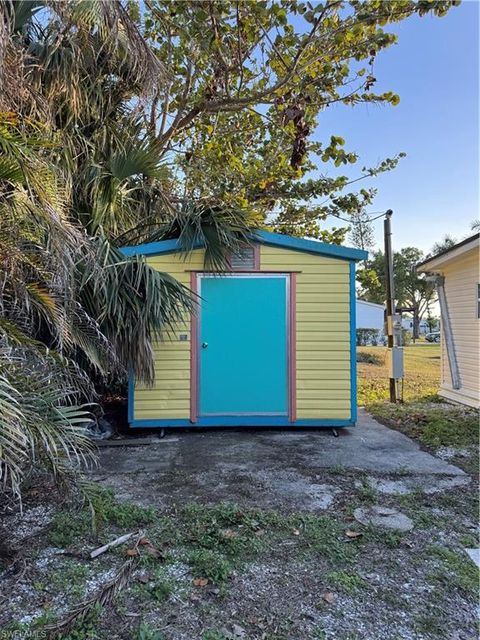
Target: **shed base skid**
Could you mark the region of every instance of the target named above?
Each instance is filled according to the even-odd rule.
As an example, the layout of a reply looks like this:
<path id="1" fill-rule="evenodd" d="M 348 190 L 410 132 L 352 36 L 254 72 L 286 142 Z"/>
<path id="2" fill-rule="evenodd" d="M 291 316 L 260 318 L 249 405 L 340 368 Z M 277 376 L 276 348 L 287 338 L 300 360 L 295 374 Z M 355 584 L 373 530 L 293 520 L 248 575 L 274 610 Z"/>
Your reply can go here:
<path id="1" fill-rule="evenodd" d="M 196 422 L 184 419 L 134 420 L 130 422 L 130 427 L 135 428 L 181 428 L 244 427 L 248 428 L 257 427 L 280 427 L 293 428 L 297 427 L 306 428 L 324 428 L 335 429 L 345 427 L 354 427 L 356 423 L 352 420 L 300 419 L 293 422 L 281 417 L 229 416 L 219 417 L 199 417 Z"/>

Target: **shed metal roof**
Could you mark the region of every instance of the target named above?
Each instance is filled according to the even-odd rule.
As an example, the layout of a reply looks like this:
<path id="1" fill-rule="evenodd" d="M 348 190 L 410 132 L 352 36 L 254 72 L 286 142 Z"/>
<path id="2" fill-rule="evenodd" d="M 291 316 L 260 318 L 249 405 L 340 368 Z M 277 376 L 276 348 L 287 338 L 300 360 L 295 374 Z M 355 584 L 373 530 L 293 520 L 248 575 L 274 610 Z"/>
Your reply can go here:
<path id="1" fill-rule="evenodd" d="M 358 249 L 320 242 L 315 240 L 309 240 L 287 235 L 264 231 L 257 231 L 252 234 L 252 240 L 268 245 L 282 247 L 295 250 L 349 260 L 357 261 L 366 259 L 368 256 L 368 252 Z M 146 255 L 155 255 L 167 253 L 172 253 L 184 250 L 178 239 L 171 239 L 134 246 L 124 247 L 121 250 L 125 256 Z M 201 248 L 203 244 L 199 243 L 195 248 Z"/>

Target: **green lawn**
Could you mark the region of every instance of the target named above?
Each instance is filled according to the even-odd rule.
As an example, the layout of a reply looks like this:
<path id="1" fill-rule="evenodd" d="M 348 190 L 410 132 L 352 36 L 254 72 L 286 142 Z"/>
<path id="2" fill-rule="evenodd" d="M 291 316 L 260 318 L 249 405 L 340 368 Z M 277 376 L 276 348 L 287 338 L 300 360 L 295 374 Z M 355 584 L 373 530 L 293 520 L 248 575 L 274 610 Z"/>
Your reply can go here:
<path id="1" fill-rule="evenodd" d="M 410 401 L 424 399 L 437 393 L 440 379 L 440 345 L 427 343 L 422 341 L 404 348 L 405 367 L 404 390 L 404 401 Z M 357 347 L 358 358 L 370 358 L 376 363 L 358 362 L 358 404 L 364 406 L 389 399 L 389 372 L 386 364 L 387 352 L 387 347 Z"/>

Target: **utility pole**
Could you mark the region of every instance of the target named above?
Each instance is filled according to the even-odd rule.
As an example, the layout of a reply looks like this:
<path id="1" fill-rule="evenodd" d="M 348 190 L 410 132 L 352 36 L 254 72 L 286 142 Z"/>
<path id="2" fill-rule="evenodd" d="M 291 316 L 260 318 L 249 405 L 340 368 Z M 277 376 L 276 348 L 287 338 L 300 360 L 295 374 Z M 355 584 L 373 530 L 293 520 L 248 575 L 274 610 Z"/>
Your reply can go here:
<path id="1" fill-rule="evenodd" d="M 391 219 L 393 214 L 393 210 L 387 210 L 385 215 L 384 224 L 384 243 L 385 265 L 386 289 L 386 307 L 389 363 L 389 384 L 390 402 L 395 403 L 401 399 L 398 390 L 397 380 L 403 377 L 403 350 L 400 345 L 401 327 L 401 315 L 396 315 L 393 264 L 393 256 L 391 242 Z"/>

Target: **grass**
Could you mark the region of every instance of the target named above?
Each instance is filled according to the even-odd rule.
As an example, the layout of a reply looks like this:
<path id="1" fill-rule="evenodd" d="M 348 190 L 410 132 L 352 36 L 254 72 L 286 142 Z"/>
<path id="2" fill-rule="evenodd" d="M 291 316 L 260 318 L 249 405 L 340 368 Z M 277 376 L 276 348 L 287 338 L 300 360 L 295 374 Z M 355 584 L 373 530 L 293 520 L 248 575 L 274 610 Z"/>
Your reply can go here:
<path id="1" fill-rule="evenodd" d="M 474 596 L 478 596 L 479 580 L 480 578 L 479 571 L 475 564 L 469 560 L 465 554 L 453 550 L 439 545 L 431 545 L 429 549 L 430 555 L 440 560 L 442 564 L 442 568 L 432 576 L 432 579 L 440 581 Z"/>
<path id="2" fill-rule="evenodd" d="M 454 462 L 468 472 L 475 473 L 478 467 L 479 411 L 463 406 L 445 403 L 436 395 L 440 381 L 440 345 L 419 342 L 404 348 L 405 371 L 404 388 L 404 404 L 389 404 L 388 371 L 386 364 L 386 347 L 360 347 L 356 350 L 359 356 L 358 371 L 358 399 L 360 405 L 364 405 L 373 416 L 388 426 L 396 429 L 417 440 L 427 447 L 435 450 L 440 447 L 467 448 L 467 455 L 463 458 L 455 458 Z"/>
<path id="3" fill-rule="evenodd" d="M 144 623 L 140 625 L 136 639 L 137 640 L 165 640 L 164 635 L 157 630 Z"/>
<path id="4" fill-rule="evenodd" d="M 363 477 L 360 482 L 360 485 L 357 490 L 360 499 L 364 502 L 373 504 L 377 498 L 377 493 L 373 487 L 369 483 L 366 477 Z"/>
<path id="5" fill-rule="evenodd" d="M 105 509 L 102 515 L 103 527 L 95 534 L 85 526 L 90 522 L 88 509 L 65 512 L 55 521 L 50 536 L 70 542 L 65 523 L 77 534 L 76 545 L 91 548 L 95 535 L 114 537 L 120 523 L 130 529 L 141 524 L 153 546 L 163 551 L 160 559 L 145 552 L 140 545 L 135 567 L 140 571 L 118 598 L 117 611 L 164 612 L 175 609 L 177 602 L 200 601 L 220 610 L 228 589 L 235 589 L 235 578 L 252 569 L 246 583 L 255 578 L 256 564 L 284 562 L 286 555 L 298 566 L 316 564 L 319 593 L 330 591 L 358 600 L 366 598 L 373 587 L 363 576 L 370 573 L 370 558 L 394 569 L 398 560 L 391 554 L 407 541 L 411 545 L 414 539 L 402 533 L 354 525 L 346 508 L 334 514 L 320 516 L 309 512 L 294 513 L 246 507 L 231 503 L 177 505 L 166 513 L 115 501 L 111 492 L 103 492 L 100 499 Z M 422 545 L 418 560 L 427 568 L 426 579 L 442 593 L 448 590 L 450 584 L 461 597 L 474 598 L 475 569 L 459 548 L 455 552 L 456 536 L 449 540 L 449 547 Z M 110 552 L 99 561 L 86 564 L 66 557 L 55 569 L 56 574 L 47 573 L 44 582 L 52 587 L 44 593 L 64 593 L 66 598 L 76 603 L 80 600 L 88 577 L 99 562 L 119 563 L 126 550 L 124 546 Z M 78 623 L 63 640 L 106 640 L 109 636 L 103 633 L 110 613 L 99 609 Z M 139 620 L 127 622 L 132 640 L 166 640 L 167 635 Z M 225 640 L 231 634 L 222 627 L 223 620 L 208 620 L 209 629 L 198 635 L 199 640 Z M 285 640 L 290 637 L 290 617 L 264 634 L 266 640 Z M 375 497 L 364 477 L 363 482 L 350 497 L 356 503 L 370 503 Z M 403 506 L 418 509 L 421 497 L 415 493 L 400 497 Z M 48 616 L 34 621 L 25 631 L 38 630 L 55 619 L 51 610 Z M 361 530 L 362 536 L 352 541 L 345 532 L 353 527 Z M 401 607 L 404 603 L 395 601 L 393 590 L 387 607 Z M 322 638 L 322 628 L 318 627 L 308 637 Z M 207 579 L 210 587 L 203 589 L 206 584 L 197 582 L 198 578 Z M 418 619 L 418 625 L 428 625 L 427 620 Z M 213 593 L 218 597 L 216 606 L 212 598 Z M 473 547 L 473 537 L 465 541 Z M 247 620 L 240 620 L 241 625 L 251 623 Z M 462 536 L 466 535 L 462 524 Z"/>
<path id="6" fill-rule="evenodd" d="M 214 506 L 188 505 L 178 512 L 175 533 L 175 543 L 186 550 L 186 560 L 195 578 L 207 578 L 214 583 L 223 584 L 229 579 L 233 571 L 242 568 L 245 563 L 252 561 L 261 555 L 270 552 L 286 541 L 295 542 L 296 553 L 302 556 L 321 556 L 324 560 L 349 563 L 356 552 L 353 545 L 346 545 L 342 540 L 343 526 L 331 517 L 308 514 L 292 514 L 286 515 L 279 512 L 248 508 L 243 508 L 231 503 L 220 503 Z"/>
<path id="7" fill-rule="evenodd" d="M 227 640 L 226 636 L 222 633 L 218 631 L 214 630 L 207 630 L 202 636 L 202 640 Z"/>
<path id="8" fill-rule="evenodd" d="M 223 553 L 209 549 L 195 549 L 187 554 L 187 561 L 191 569 L 194 578 L 206 578 L 215 583 L 220 584 L 228 580 L 233 570 L 233 563 L 229 561 Z"/>
<path id="9" fill-rule="evenodd" d="M 177 509 L 173 517 L 160 516 L 153 510 L 115 501 L 111 492 L 103 491 L 100 501 L 102 505 L 102 527 L 95 533 L 92 529 L 91 517 L 88 507 L 75 511 L 61 511 L 55 516 L 49 534 L 49 542 L 58 547 L 92 544 L 100 537 L 111 537 L 115 533 L 145 527 L 148 538 L 162 548 L 162 554 L 165 562 L 171 562 L 176 553 L 189 566 L 193 578 L 206 578 L 212 583 L 223 585 L 230 579 L 232 573 L 263 554 L 267 554 L 283 543 L 294 544 L 297 554 L 302 557 L 321 557 L 326 561 L 348 564 L 356 553 L 354 545 L 345 545 L 343 538 L 343 525 L 334 518 L 306 513 L 295 513 L 286 515 L 276 511 L 240 507 L 232 503 L 221 503 L 211 506 L 188 504 Z M 136 589 L 145 597 L 161 602 L 167 600 L 173 588 L 172 583 L 160 569 L 156 569 L 157 560 L 150 555 L 142 555 L 139 563 L 153 574 L 149 583 Z M 71 567 L 66 567 L 61 579 L 68 582 L 70 574 L 77 569 L 73 562 Z M 121 548 L 112 553 L 123 554 L 125 549 Z"/>
<path id="10" fill-rule="evenodd" d="M 445 446 L 460 448 L 478 445 L 478 411 L 464 407 L 453 405 L 448 406 L 429 403 L 416 402 L 402 405 L 380 404 L 371 405 L 369 409 L 375 416 L 388 421 L 390 425 L 421 441 L 425 445 L 434 448 Z"/>
<path id="11" fill-rule="evenodd" d="M 440 380 L 440 345 L 423 342 L 419 342 L 404 348 L 405 379 L 404 384 L 404 401 L 410 401 L 435 395 L 437 393 Z M 357 364 L 358 376 L 358 404 L 364 406 L 388 400 L 389 394 L 389 375 L 387 365 L 387 347 L 357 347 L 358 358 L 365 360 Z"/>
<path id="12" fill-rule="evenodd" d="M 326 575 L 328 585 L 331 585 L 348 594 L 353 594 L 360 590 L 368 587 L 368 583 L 359 575 L 355 573 L 348 573 L 344 571 L 334 571 Z"/>
<path id="13" fill-rule="evenodd" d="M 146 573 L 141 583 L 139 582 L 132 586 L 132 591 L 134 595 L 144 601 L 151 601 L 157 603 L 162 603 L 166 602 L 178 586 L 176 580 L 169 575 L 165 565 L 159 563 L 159 559 L 154 559 L 150 556 L 140 556 L 139 565 L 145 569 Z"/>
<path id="14" fill-rule="evenodd" d="M 155 518 L 155 509 L 140 507 L 133 504 L 122 503 L 115 500 L 113 492 L 109 490 L 97 488 L 92 501 L 92 509 L 86 506 L 72 513 L 71 509 L 58 512 L 53 520 L 49 535 L 50 543 L 57 547 L 67 547 L 78 541 L 82 537 L 93 537 L 96 532 L 101 531 L 108 526 L 116 527 L 124 532 L 152 522 Z"/>
<path id="15" fill-rule="evenodd" d="M 85 564 L 70 558 L 65 558 L 61 571 L 57 570 L 52 571 L 47 575 L 46 584 L 36 584 L 35 587 L 40 590 L 51 593 L 62 592 L 66 594 L 74 596 L 80 599 L 84 596 L 84 584 L 90 573 L 90 568 Z"/>

